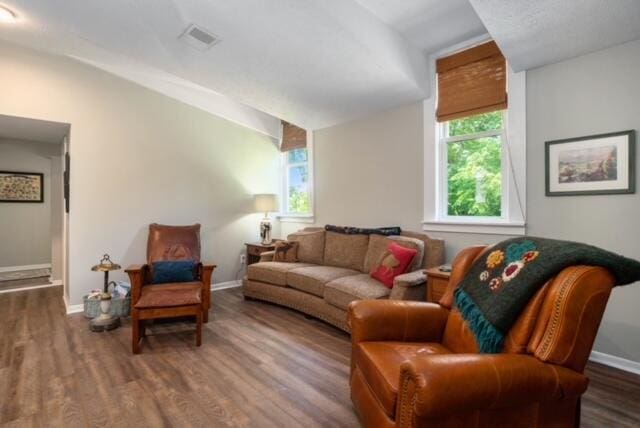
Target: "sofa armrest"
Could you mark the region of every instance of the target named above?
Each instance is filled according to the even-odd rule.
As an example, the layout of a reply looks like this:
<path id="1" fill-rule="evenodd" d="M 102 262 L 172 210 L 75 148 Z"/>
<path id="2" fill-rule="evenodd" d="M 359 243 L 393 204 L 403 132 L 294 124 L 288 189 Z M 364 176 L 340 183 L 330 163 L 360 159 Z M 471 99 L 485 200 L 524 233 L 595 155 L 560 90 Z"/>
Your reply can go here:
<path id="1" fill-rule="evenodd" d="M 271 250 L 273 251 L 267 251 L 260 254 L 260 262 L 264 262 L 273 261 L 275 251 Z"/>
<path id="2" fill-rule="evenodd" d="M 389 300 L 405 300 L 426 301 L 426 276 L 423 270 L 419 270 L 417 271 L 411 272 L 400 275 L 394 278 L 393 287 L 389 296 Z"/>
<path id="3" fill-rule="evenodd" d="M 131 295 L 132 305 L 136 303 L 140 296 L 141 290 L 145 283 L 145 279 L 147 276 L 148 268 L 148 264 L 139 264 L 137 265 L 131 265 L 126 268 L 125 271 L 128 275 L 130 279 L 131 285 Z"/>
<path id="4" fill-rule="evenodd" d="M 362 341 L 404 341 L 427 342 L 440 342 L 449 313 L 447 309 L 433 303 L 405 301 L 379 300 L 360 300 L 350 303 L 348 310 L 348 323 L 351 329 L 352 341 L 353 346 Z"/>
<path id="5" fill-rule="evenodd" d="M 565 367 L 544 363 L 532 356 L 520 354 L 451 354 L 443 355 L 418 356 L 401 364 L 400 389 L 403 393 L 399 396 L 400 426 L 415 415 L 425 418 L 441 418 L 481 410 L 523 405 L 523 404 L 556 400 L 578 397 L 587 390 L 588 380 L 585 376 Z"/>

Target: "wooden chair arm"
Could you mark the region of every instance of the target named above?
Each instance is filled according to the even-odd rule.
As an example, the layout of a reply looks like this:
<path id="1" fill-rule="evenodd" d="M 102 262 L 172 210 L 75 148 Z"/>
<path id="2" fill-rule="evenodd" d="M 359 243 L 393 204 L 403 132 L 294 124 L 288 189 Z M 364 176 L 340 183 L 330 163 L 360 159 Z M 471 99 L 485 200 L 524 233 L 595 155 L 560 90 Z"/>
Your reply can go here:
<path id="1" fill-rule="evenodd" d="M 198 271 L 199 273 L 199 277 L 201 281 L 203 286 L 202 290 L 203 294 L 202 294 L 205 305 L 206 310 L 208 310 L 210 306 L 211 298 L 211 291 L 212 275 L 214 270 L 217 266 L 213 264 L 208 264 L 200 263 Z"/>
<path id="2" fill-rule="evenodd" d="M 144 264 L 138 265 L 131 265 L 124 270 L 129 276 L 131 284 L 131 295 L 132 305 L 136 303 L 140 296 L 142 287 L 145 285 L 145 278 L 147 277 L 148 265 Z"/>

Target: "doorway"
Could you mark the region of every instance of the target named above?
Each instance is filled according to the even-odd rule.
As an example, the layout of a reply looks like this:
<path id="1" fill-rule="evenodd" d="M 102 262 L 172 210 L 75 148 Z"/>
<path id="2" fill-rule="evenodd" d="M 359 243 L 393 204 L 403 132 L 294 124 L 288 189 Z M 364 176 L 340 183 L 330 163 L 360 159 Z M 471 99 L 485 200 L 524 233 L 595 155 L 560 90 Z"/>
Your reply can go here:
<path id="1" fill-rule="evenodd" d="M 69 165 L 64 159 L 68 153 L 70 124 L 4 115 L 0 116 L 0 294 L 35 288 L 59 286 L 66 282 L 67 268 L 67 245 L 68 203 L 68 190 L 67 181 Z"/>

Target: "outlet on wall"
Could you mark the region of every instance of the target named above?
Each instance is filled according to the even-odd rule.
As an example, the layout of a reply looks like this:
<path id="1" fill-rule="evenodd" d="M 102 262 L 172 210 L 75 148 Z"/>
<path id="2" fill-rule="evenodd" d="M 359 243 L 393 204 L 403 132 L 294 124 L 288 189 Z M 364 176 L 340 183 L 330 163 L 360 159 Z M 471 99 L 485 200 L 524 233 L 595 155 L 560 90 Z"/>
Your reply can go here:
<path id="1" fill-rule="evenodd" d="M 246 256 L 245 254 L 241 254 L 240 257 L 240 262 L 243 266 L 245 264 L 246 260 Z"/>

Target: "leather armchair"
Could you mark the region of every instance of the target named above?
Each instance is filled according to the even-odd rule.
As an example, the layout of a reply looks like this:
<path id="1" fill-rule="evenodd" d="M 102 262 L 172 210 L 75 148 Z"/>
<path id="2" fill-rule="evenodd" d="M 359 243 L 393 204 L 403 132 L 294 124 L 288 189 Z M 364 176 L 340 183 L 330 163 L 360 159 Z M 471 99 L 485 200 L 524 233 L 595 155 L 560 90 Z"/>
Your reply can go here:
<path id="1" fill-rule="evenodd" d="M 211 302 L 211 278 L 216 265 L 206 265 L 201 262 L 200 225 L 186 226 L 167 226 L 153 223 L 149 227 L 147 250 L 147 264 L 129 266 L 126 270 L 131 282 L 132 353 L 140 353 L 140 339 L 145 336 L 145 322 L 152 319 L 191 316 L 196 317 L 196 345 L 201 346 L 201 337 L 202 323 L 208 323 L 208 313 Z M 152 284 L 152 270 L 154 262 L 166 260 L 195 260 L 197 264 L 196 280 L 192 282 Z"/>
<path id="2" fill-rule="evenodd" d="M 364 427 L 402 427 L 569 426 L 580 426 L 580 397 L 587 390 L 588 380 L 583 373 L 614 281 L 613 276 L 604 268 L 589 266 L 573 266 L 565 269 L 541 288 L 531 300 L 509 333 L 502 354 L 480 354 L 473 335 L 456 309 L 452 308 L 453 293 L 476 259 L 481 256 L 488 247 L 478 246 L 465 249 L 456 257 L 447 291 L 438 303 L 399 301 L 357 301 L 350 304 L 348 321 L 352 330 L 351 397 Z"/>

